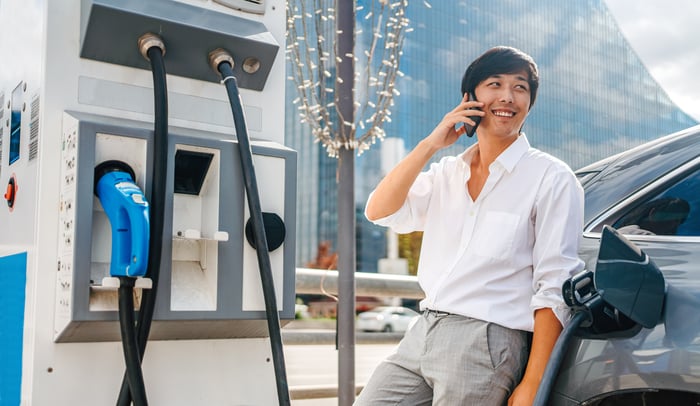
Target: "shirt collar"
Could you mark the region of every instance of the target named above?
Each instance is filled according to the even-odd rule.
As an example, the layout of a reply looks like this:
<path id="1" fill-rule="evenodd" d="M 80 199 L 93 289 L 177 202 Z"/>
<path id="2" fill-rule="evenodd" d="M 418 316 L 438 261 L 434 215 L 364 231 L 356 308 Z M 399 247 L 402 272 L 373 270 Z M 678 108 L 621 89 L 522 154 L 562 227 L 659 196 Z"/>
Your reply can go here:
<path id="1" fill-rule="evenodd" d="M 512 144 L 497 157 L 494 163 L 497 162 L 505 169 L 509 172 L 511 172 L 522 156 L 531 148 L 525 134 L 521 132 L 520 134 Z M 461 162 L 468 167 L 474 154 L 475 154 L 478 149 L 478 143 L 469 147 L 461 156 Z"/>
<path id="2" fill-rule="evenodd" d="M 497 157 L 496 161 L 500 163 L 508 172 L 511 172 L 524 154 L 530 149 L 530 145 L 524 133 L 520 133 L 517 139 L 505 150 Z"/>

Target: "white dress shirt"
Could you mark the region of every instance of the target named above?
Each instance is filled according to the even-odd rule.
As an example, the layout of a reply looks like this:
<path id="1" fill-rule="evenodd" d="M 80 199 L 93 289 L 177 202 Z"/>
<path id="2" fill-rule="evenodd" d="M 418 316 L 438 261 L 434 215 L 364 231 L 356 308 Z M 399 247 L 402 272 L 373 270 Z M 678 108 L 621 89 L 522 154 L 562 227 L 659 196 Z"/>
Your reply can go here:
<path id="1" fill-rule="evenodd" d="M 426 296 L 420 307 L 462 315 L 525 331 L 534 331 L 534 309 L 551 308 L 564 326 L 571 315 L 561 296 L 562 283 L 584 267 L 577 253 L 583 226 L 583 190 L 571 169 L 563 162 L 530 146 L 522 133 L 489 167 L 489 175 L 477 199 L 473 201 L 467 189 L 467 182 L 470 178 L 470 162 L 478 148 L 477 143 L 458 156 L 443 158 L 417 177 L 402 207 L 391 215 L 374 222 L 379 225 L 387 226 L 399 233 L 424 231 L 418 269 L 418 280 Z"/>

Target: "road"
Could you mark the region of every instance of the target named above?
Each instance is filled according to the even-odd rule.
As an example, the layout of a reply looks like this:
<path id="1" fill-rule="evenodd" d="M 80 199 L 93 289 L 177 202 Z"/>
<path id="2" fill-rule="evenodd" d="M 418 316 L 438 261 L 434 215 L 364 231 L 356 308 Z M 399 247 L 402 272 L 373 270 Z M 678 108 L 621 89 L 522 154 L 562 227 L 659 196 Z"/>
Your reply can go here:
<path id="1" fill-rule="evenodd" d="M 330 385 L 337 386 L 338 368 L 338 353 L 333 344 L 323 344 L 319 345 L 284 345 L 285 360 L 288 382 L 290 389 L 297 387 L 329 386 Z M 393 351 L 397 343 L 390 343 L 386 344 L 355 344 L 355 378 L 356 384 L 364 384 L 367 380 L 378 363 Z M 292 406 L 337 406 L 337 398 L 322 399 L 292 400 Z"/>

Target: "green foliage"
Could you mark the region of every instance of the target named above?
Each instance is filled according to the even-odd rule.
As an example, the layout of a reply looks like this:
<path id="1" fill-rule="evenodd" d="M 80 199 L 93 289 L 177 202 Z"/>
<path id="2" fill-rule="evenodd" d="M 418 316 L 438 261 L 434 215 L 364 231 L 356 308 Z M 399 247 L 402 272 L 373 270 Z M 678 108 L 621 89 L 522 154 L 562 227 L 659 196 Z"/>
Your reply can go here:
<path id="1" fill-rule="evenodd" d="M 422 240 L 423 232 L 418 231 L 412 233 L 398 235 L 399 257 L 407 259 L 409 272 L 410 275 L 416 275 Z"/>

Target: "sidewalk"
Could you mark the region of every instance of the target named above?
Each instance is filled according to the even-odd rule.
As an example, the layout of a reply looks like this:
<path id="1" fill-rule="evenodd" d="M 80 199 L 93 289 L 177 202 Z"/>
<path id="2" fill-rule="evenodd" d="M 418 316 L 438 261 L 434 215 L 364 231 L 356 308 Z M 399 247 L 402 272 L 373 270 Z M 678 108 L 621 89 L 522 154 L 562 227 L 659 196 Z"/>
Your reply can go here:
<path id="1" fill-rule="evenodd" d="M 282 330 L 336 330 L 336 320 L 330 319 L 297 319 L 291 321 L 284 326 Z"/>

